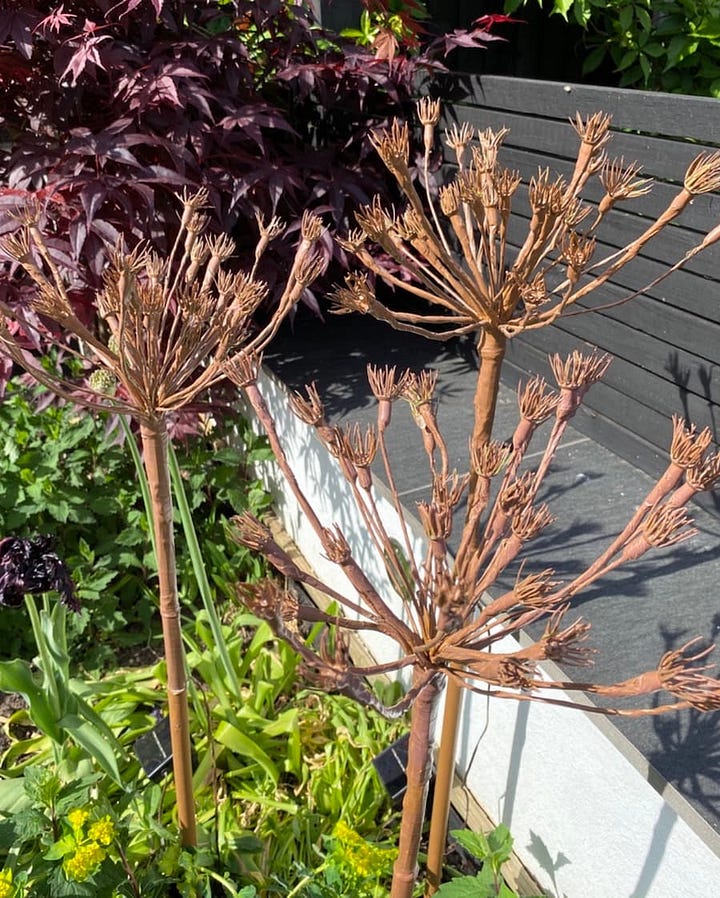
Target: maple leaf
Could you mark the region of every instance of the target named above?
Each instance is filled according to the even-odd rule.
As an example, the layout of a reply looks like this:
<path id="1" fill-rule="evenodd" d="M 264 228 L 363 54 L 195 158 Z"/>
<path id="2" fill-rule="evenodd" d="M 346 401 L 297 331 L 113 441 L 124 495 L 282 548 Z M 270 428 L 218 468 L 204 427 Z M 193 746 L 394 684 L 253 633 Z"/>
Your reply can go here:
<path id="1" fill-rule="evenodd" d="M 64 12 L 64 3 L 52 10 L 49 15 L 44 18 L 35 26 L 34 31 L 39 33 L 44 36 L 49 32 L 59 33 L 62 26 L 70 25 L 77 16 Z"/>

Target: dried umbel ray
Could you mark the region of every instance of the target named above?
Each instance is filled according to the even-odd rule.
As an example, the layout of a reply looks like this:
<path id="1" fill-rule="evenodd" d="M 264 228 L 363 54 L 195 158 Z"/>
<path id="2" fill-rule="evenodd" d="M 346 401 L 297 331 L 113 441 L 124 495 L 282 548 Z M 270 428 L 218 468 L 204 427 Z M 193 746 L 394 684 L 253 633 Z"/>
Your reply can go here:
<path id="1" fill-rule="evenodd" d="M 284 577 L 317 588 L 347 613 L 344 617 L 302 607 L 277 581 L 241 589 L 242 599 L 300 653 L 305 666 L 325 688 L 345 693 L 393 718 L 412 707 L 407 788 L 391 897 L 410 898 L 417 881 L 417 857 L 429 779 L 432 724 L 437 697 L 446 679 L 499 699 L 545 702 L 608 715 L 652 715 L 688 707 L 703 711 L 720 709 L 720 682 L 706 674 L 706 651 L 691 643 L 662 657 L 656 669 L 608 686 L 543 677 L 539 666 L 544 660 L 581 668 L 592 665 L 594 651 L 588 644 L 590 625 L 581 618 L 567 621 L 576 594 L 609 572 L 652 551 L 676 545 L 695 533 L 684 506 L 699 490 L 710 488 L 720 477 L 720 455 L 708 453 L 711 435 L 675 419 L 669 466 L 623 530 L 587 569 L 567 583 L 555 581 L 552 569 L 517 575 L 513 586 L 490 599 L 487 590 L 521 560 L 524 548 L 553 522 L 551 510 L 536 497 L 567 424 L 590 387 L 602 376 L 610 361 L 607 356 L 577 354 L 551 360 L 559 390 L 552 390 L 535 376 L 519 392 L 520 419 L 510 446 L 492 442 L 471 448 L 471 471 L 463 475 L 449 469 L 447 448 L 437 423 L 434 396 L 436 376 L 369 367 L 369 382 L 378 402 L 377 424 L 365 430 L 329 425 L 315 386 L 293 398 L 293 408 L 337 459 L 371 540 L 397 595 L 392 598 L 378 590 L 355 558 L 349 541 L 338 526 L 321 520 L 299 487 L 275 424 L 256 382 L 246 374 L 258 365 L 247 365 L 241 384 L 272 445 L 277 461 L 327 556 L 346 576 L 352 588 L 346 594 L 296 566 L 265 525 L 247 512 L 234 520 L 237 540 L 262 553 Z M 402 525 L 403 517 L 386 441 L 395 400 L 408 401 L 426 452 L 432 482 L 431 497 L 417 507 L 428 544 L 423 558 L 415 557 L 407 530 L 399 553 L 376 506 L 370 455 L 382 460 L 383 475 Z M 394 640 L 399 650 L 397 659 L 378 666 L 353 666 L 347 651 L 346 634 L 362 629 L 381 632 Z M 406 669 L 412 673 L 411 689 L 397 705 L 385 708 L 367 686 L 367 676 Z M 296 619 L 308 616 L 334 626 L 336 635 L 315 652 L 298 634 Z M 526 451 L 540 424 L 552 419 L 545 448 L 537 468 L 522 470 Z M 467 495 L 472 475 L 477 483 L 453 560 L 447 546 L 456 520 L 455 511 Z M 534 622 L 546 621 L 544 633 L 528 646 L 507 639 Z M 629 709 L 620 707 L 620 699 L 666 693 L 668 699 Z M 575 703 L 575 693 L 594 694 L 611 703 L 603 707 Z M 492 501 L 491 481 L 500 481 Z"/>
<path id="2" fill-rule="evenodd" d="M 204 191 L 182 197 L 181 229 L 167 259 L 140 246 L 129 253 L 121 245 L 114 248 L 97 303 L 99 329 L 91 330 L 75 313 L 63 278 L 38 227 L 38 209 L 30 205 L 19 213 L 20 229 L 0 243 L 0 249 L 26 271 L 36 286 L 28 310 L 0 304 L 0 350 L 60 397 L 82 405 L 129 415 L 139 423 L 153 514 L 154 547 L 157 557 L 161 615 L 167 671 L 167 689 L 178 819 L 184 844 L 195 845 L 196 837 L 188 714 L 186 668 L 180 622 L 173 530 L 173 512 L 168 455 L 168 417 L 224 379 L 229 368 L 237 375 L 248 353 L 260 351 L 274 335 L 283 318 L 319 272 L 321 263 L 313 248 L 323 229 L 319 219 L 310 215 L 304 216 L 296 255 L 277 309 L 265 327 L 254 328 L 252 314 L 266 294 L 266 286 L 255 277 L 256 266 L 270 240 L 282 229 L 279 221 L 258 222 L 260 231 L 252 272 L 231 274 L 223 267 L 233 252 L 233 243 L 227 236 L 205 237 L 206 218 L 201 211 L 207 197 Z M 64 352 L 76 356 L 88 378 L 77 383 L 43 365 L 18 339 L 17 324 L 29 334 L 42 327 L 46 341 L 61 343 Z M 43 328 L 43 318 L 54 321 L 57 329 Z"/>
<path id="3" fill-rule="evenodd" d="M 632 243 L 598 260 L 596 236 L 601 223 L 616 204 L 642 196 L 652 188 L 637 163 L 608 156 L 611 117 L 600 112 L 571 122 L 580 140 L 572 175 L 567 180 L 542 169 L 531 179 L 527 193 L 532 215 L 518 249 L 511 250 L 508 234 L 514 196 L 521 182 L 519 174 L 503 167 L 500 160 L 506 129 L 477 131 L 466 124 L 446 130 L 446 143 L 454 155 L 458 174 L 433 197 L 431 193 L 429 165 L 441 104 L 425 98 L 418 104 L 425 153 L 421 173 L 426 190 L 419 192 L 410 167 L 410 133 L 406 123 L 397 122 L 374 135 L 373 142 L 388 170 L 393 174 L 408 204 L 401 210 L 386 207 L 379 195 L 356 213 L 358 227 L 341 242 L 367 269 L 398 289 L 398 296 L 410 294 L 433 305 L 426 313 L 405 310 L 398 301 L 393 309 L 377 300 L 368 273 L 352 273 L 334 297 L 339 312 L 357 311 L 375 316 L 396 328 L 442 340 L 467 333 L 476 334 L 481 361 L 476 400 L 476 437 L 483 442 L 490 438 L 499 371 L 507 340 L 526 330 L 548 326 L 564 314 L 588 311 L 578 306 L 632 260 L 700 194 L 720 189 L 720 152 L 702 153 L 689 166 L 682 185 L 667 207 Z M 660 277 L 664 277 L 719 239 L 720 229 L 717 225 Z M 600 199 L 593 203 L 582 197 L 591 178 L 600 181 Z M 412 275 L 412 281 L 395 273 L 397 264 Z M 372 245 L 382 248 L 385 258 L 370 251 Z"/>

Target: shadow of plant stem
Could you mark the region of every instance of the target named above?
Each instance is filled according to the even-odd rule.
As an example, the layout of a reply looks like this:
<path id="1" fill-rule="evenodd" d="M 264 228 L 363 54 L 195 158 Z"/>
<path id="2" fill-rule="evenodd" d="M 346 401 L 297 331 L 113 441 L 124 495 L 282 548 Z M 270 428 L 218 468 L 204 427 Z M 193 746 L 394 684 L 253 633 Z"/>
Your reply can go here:
<path id="1" fill-rule="evenodd" d="M 695 196 L 720 189 L 720 152 L 702 153 L 688 167 L 682 185 L 664 210 L 630 243 L 602 259 L 596 259 L 598 229 L 617 204 L 643 196 L 651 189 L 651 180 L 640 177 L 641 166 L 607 156 L 611 118 L 600 112 L 571 122 L 579 138 L 579 148 L 569 181 L 543 168 L 526 186 L 531 215 L 525 238 L 513 250 L 508 238 L 514 196 L 521 184 L 520 173 L 504 168 L 498 160 L 507 129 L 478 131 L 465 123 L 445 131 L 446 153 L 458 174 L 432 197 L 430 167 L 441 110 L 439 102 L 425 97 L 417 105 L 423 132 L 424 157 L 420 169 L 422 186 L 417 190 L 410 167 L 410 136 L 407 124 L 398 122 L 374 135 L 374 145 L 408 203 L 403 211 L 386 208 L 378 195 L 355 215 L 358 226 L 340 244 L 363 264 L 367 272 L 349 274 L 335 296 L 337 311 L 369 314 L 397 329 L 443 341 L 462 334 L 475 335 L 480 362 L 474 401 L 474 424 L 470 442 L 477 450 L 490 441 L 502 364 L 509 339 L 526 331 L 549 326 L 563 316 L 587 313 L 578 302 L 587 303 L 596 291 L 637 258 L 647 245 L 683 212 Z M 446 700 L 428 852 L 429 893 L 438 887 L 446 834 L 461 692 L 450 681 Z M 720 226 L 716 226 L 653 282 L 611 304 L 618 305 L 644 292 L 720 239 Z M 395 308 L 378 300 L 368 272 L 397 289 Z M 469 515 L 479 506 L 481 483 L 471 471 Z M 432 306 L 426 314 L 401 307 L 402 299 L 409 295 Z M 582 196 L 593 178 L 599 180 L 599 200 L 591 203 Z M 468 522 L 467 538 L 471 544 L 477 535 Z M 371 245 L 382 248 L 383 256 L 371 251 Z"/>
<path id="2" fill-rule="evenodd" d="M 180 623 L 168 450 L 168 416 L 188 405 L 223 379 L 238 353 L 260 351 L 274 335 L 282 319 L 319 272 L 321 264 L 313 248 L 323 229 L 317 217 L 305 215 L 295 258 L 277 309 L 267 325 L 254 331 L 251 317 L 268 292 L 265 284 L 255 278 L 255 272 L 231 274 L 222 267 L 233 253 L 234 243 L 227 237 L 203 237 L 206 219 L 201 210 L 208 196 L 203 191 L 183 196 L 180 228 L 172 252 L 164 259 L 140 246 L 131 252 L 116 246 L 96 303 L 101 324 L 96 333 L 79 320 L 69 298 L 63 274 L 56 268 L 38 225 L 40 207 L 31 205 L 17 214 L 23 227 L 0 244 L 3 252 L 22 266 L 34 281 L 36 291 L 25 309 L 0 303 L 0 349 L 58 397 L 83 406 L 129 416 L 139 424 L 145 468 L 150 489 L 154 549 L 158 566 L 159 602 L 167 670 L 167 695 L 178 819 L 184 845 L 196 844 L 196 822 L 193 796 L 186 667 Z M 52 371 L 26 347 L 37 330 L 79 362 L 85 381 L 74 381 L 62 371 Z M 275 218 L 267 225 L 260 220 L 255 266 L 272 238 L 283 229 Z M 44 318 L 59 325 L 59 332 L 43 325 Z"/>
<path id="3" fill-rule="evenodd" d="M 346 609 L 348 617 L 312 611 L 311 618 L 335 626 L 334 636 L 321 641 L 317 652 L 305 644 L 294 623 L 307 612 L 275 580 L 239 588 L 244 601 L 299 652 L 307 669 L 324 688 L 349 695 L 391 718 L 412 708 L 406 792 L 403 807 L 398 855 L 392 882 L 391 898 L 410 898 L 417 881 L 417 860 L 429 781 L 435 707 L 445 679 L 499 698 L 543 702 L 611 715 L 655 714 L 687 707 L 703 710 L 720 709 L 720 682 L 705 675 L 703 660 L 710 650 L 688 642 L 682 649 L 666 652 L 656 669 L 611 685 L 545 679 L 537 665 L 548 658 L 563 665 L 590 666 L 593 650 L 585 645 L 591 625 L 580 619 L 566 625 L 565 617 L 576 595 L 601 577 L 649 551 L 675 545 L 694 534 L 684 506 L 700 490 L 710 488 L 720 477 L 720 454 L 706 456 L 711 434 L 675 421 L 670 464 L 623 530 L 586 570 L 567 583 L 555 582 L 552 569 L 517 578 L 512 589 L 488 601 L 486 591 L 553 519 L 547 506 L 536 504 L 535 497 L 567 425 L 589 387 L 604 374 L 610 357 L 575 353 L 566 359 L 551 359 L 560 393 L 552 392 L 540 378 L 532 378 L 519 394 L 520 420 L 510 446 L 491 441 L 471 450 L 471 465 L 475 486 L 456 557 L 448 557 L 454 510 L 469 490 L 472 476 L 449 470 L 446 445 L 435 418 L 435 373 L 397 373 L 394 368 L 367 368 L 371 388 L 378 402 L 377 424 L 366 429 L 329 425 L 315 387 L 293 397 L 294 412 L 314 430 L 339 464 L 372 542 L 400 601 L 382 595 L 355 559 L 351 545 L 337 525 L 325 526 L 297 482 L 270 412 L 256 383 L 257 359 L 233 368 L 232 375 L 243 390 L 268 436 L 278 462 L 305 516 L 319 538 L 326 556 L 341 569 L 352 589 L 350 596 L 298 568 L 276 542 L 268 528 L 248 512 L 234 519 L 236 540 L 262 553 L 283 576 L 313 586 Z M 405 527 L 402 553 L 397 552 L 375 501 L 371 463 L 379 455 L 402 528 L 405 524 L 385 441 L 394 400 L 408 401 L 421 434 L 432 478 L 432 498 L 417 507 L 428 544 L 423 558 L 417 557 Z M 380 631 L 394 640 L 400 650 L 397 660 L 363 668 L 351 664 L 345 633 L 360 629 Z M 412 672 L 411 688 L 399 704 L 385 708 L 368 687 L 365 677 L 406 668 Z M 572 693 L 595 695 L 610 700 L 669 692 L 674 701 L 639 709 L 580 705 L 571 698 Z M 521 462 L 538 425 L 552 415 L 554 423 L 537 470 L 520 472 Z M 522 648 L 511 637 L 530 624 L 545 617 L 547 629 L 532 645 Z M 495 500 L 490 502 L 492 478 L 501 478 Z"/>

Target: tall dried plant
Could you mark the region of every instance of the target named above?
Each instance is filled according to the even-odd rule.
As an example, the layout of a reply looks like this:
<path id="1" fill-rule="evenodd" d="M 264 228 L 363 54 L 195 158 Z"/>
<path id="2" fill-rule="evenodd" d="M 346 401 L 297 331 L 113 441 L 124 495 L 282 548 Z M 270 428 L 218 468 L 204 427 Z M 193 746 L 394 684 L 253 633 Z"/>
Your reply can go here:
<path id="1" fill-rule="evenodd" d="M 570 179 L 554 176 L 546 167 L 530 180 L 527 192 L 531 215 L 524 239 L 514 251 L 508 239 L 513 199 L 521 184 L 520 174 L 501 166 L 500 153 L 507 130 L 476 131 L 465 123 L 445 131 L 445 143 L 456 164 L 457 175 L 433 196 L 430 167 L 441 110 L 440 103 L 425 97 L 417 104 L 424 150 L 420 171 L 423 187 L 417 188 L 410 165 L 410 132 L 407 124 L 398 122 L 374 135 L 374 145 L 408 203 L 402 211 L 386 207 L 379 196 L 357 213 L 357 227 L 342 243 L 372 274 L 398 290 L 398 297 L 410 295 L 430 304 L 424 314 L 379 302 L 367 272 L 351 273 L 335 296 L 338 311 L 367 313 L 398 329 L 440 340 L 466 334 L 474 334 L 480 362 L 475 392 L 471 444 L 475 453 L 490 440 L 502 365 L 508 341 L 522 332 L 549 326 L 563 315 L 586 313 L 594 294 L 628 264 L 699 195 L 720 189 L 720 152 L 699 154 L 687 169 L 683 184 L 661 214 L 625 247 L 598 259 L 597 231 L 616 204 L 636 199 L 651 190 L 652 182 L 641 176 L 641 166 L 608 156 L 611 118 L 601 112 L 571 121 L 580 143 Z M 451 680 L 447 691 L 430 837 L 429 866 L 432 892 L 438 883 L 445 842 L 461 692 Z M 720 226 L 716 226 L 655 280 L 654 284 L 720 239 Z M 480 532 L 472 525 L 482 485 L 472 473 L 464 542 L 472 543 Z M 592 178 L 600 182 L 599 201 L 592 203 L 582 197 Z M 641 289 L 618 302 L 631 300 Z"/>
<path id="2" fill-rule="evenodd" d="M 233 253 L 234 243 L 226 236 L 204 237 L 206 192 L 183 196 L 179 233 L 169 257 L 163 258 L 141 246 L 130 252 L 120 245 L 114 249 L 97 301 L 98 329 L 91 329 L 79 319 L 66 289 L 64 278 L 54 263 L 38 224 L 40 208 L 32 205 L 19 212 L 22 229 L 2 242 L 1 249 L 28 273 L 36 286 L 28 310 L 0 304 L 0 350 L 55 394 L 81 406 L 127 415 L 138 423 L 150 492 L 159 587 L 159 605 L 167 670 L 167 696 L 178 819 L 183 845 L 196 844 L 196 824 L 193 795 L 186 666 L 181 631 L 173 526 L 173 510 L 168 459 L 169 417 L 223 380 L 241 353 L 261 351 L 277 330 L 282 319 L 319 272 L 321 263 L 313 248 L 323 228 L 315 216 L 305 215 L 295 257 L 279 304 L 265 327 L 253 327 L 253 316 L 268 290 L 255 276 L 256 265 L 272 238 L 283 230 L 280 221 L 259 222 L 260 233 L 252 272 L 232 274 L 224 266 Z M 80 362 L 86 380 L 79 384 L 62 371 L 53 371 L 25 347 L 35 327 L 43 327 L 45 340 L 55 341 Z M 53 324 L 47 328 L 38 323 L 49 319 Z"/>
<path id="3" fill-rule="evenodd" d="M 275 539 L 270 529 L 248 512 L 234 519 L 237 541 L 263 554 L 284 577 L 318 589 L 342 608 L 344 614 L 329 614 L 299 605 L 296 596 L 274 580 L 240 588 L 243 601 L 299 653 L 308 672 L 326 689 L 342 692 L 392 718 L 412 709 L 405 796 L 390 898 L 411 898 L 418 879 L 417 861 L 430 776 L 435 709 L 445 681 L 500 699 L 537 701 L 609 715 L 647 716 L 688 707 L 703 711 L 720 709 L 720 681 L 707 676 L 704 661 L 710 650 L 693 641 L 664 655 L 655 669 L 608 686 L 546 678 L 537 666 L 546 660 L 580 668 L 591 665 L 594 652 L 587 644 L 590 625 L 581 618 L 565 621 L 577 595 L 604 575 L 657 549 L 675 545 L 694 534 L 685 505 L 698 491 L 711 488 L 720 477 L 720 453 L 708 455 L 710 431 L 697 431 L 676 419 L 668 468 L 616 539 L 588 568 L 568 583 L 556 582 L 551 569 L 518 577 L 491 600 L 487 592 L 553 520 L 550 509 L 536 498 L 565 428 L 590 386 L 602 376 L 610 361 L 609 356 L 572 354 L 568 359 L 553 357 L 552 368 L 560 390 L 552 392 L 541 378 L 531 378 L 519 394 L 520 419 L 510 445 L 489 441 L 472 449 L 470 474 L 449 470 L 447 446 L 437 422 L 434 394 L 435 373 L 368 367 L 369 383 L 378 403 L 376 425 L 367 427 L 330 425 L 315 387 L 293 397 L 294 412 L 311 427 L 338 463 L 378 557 L 383 559 L 396 599 L 378 589 L 356 558 L 351 542 L 336 523 L 322 521 L 298 484 L 272 416 L 256 382 L 258 360 L 248 357 L 233 373 L 269 437 L 276 459 L 328 559 L 344 573 L 348 587 L 343 590 L 299 568 Z M 394 481 L 387 440 L 394 400 L 407 400 L 419 429 L 431 474 L 431 496 L 417 506 L 427 545 L 419 558 L 405 529 L 400 553 L 377 506 L 372 463 L 378 459 L 400 522 L 404 515 Z M 383 633 L 397 644 L 397 658 L 374 666 L 354 666 L 348 650 L 348 634 L 364 631 Z M 404 671 L 412 678 L 404 699 L 393 707 L 384 707 L 366 683 L 367 676 Z M 551 417 L 553 424 L 537 469 L 521 470 L 526 451 L 540 424 Z M 447 551 L 457 509 L 469 494 L 471 477 L 475 483 L 472 502 L 454 560 Z M 298 629 L 297 619 L 325 621 L 329 628 L 315 649 L 307 646 Z M 541 619 L 547 622 L 543 634 L 524 647 L 510 637 Z M 667 692 L 670 700 L 627 709 L 619 707 L 621 699 Z M 571 698 L 579 692 L 609 701 L 607 706 L 588 706 Z M 491 502 L 493 479 L 500 482 Z"/>

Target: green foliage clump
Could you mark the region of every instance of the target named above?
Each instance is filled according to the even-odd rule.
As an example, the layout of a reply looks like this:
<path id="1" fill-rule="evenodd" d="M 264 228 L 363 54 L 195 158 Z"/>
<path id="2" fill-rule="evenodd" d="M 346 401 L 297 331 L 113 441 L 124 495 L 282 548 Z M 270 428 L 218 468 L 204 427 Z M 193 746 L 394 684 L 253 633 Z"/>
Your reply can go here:
<path id="1" fill-rule="evenodd" d="M 117 652 L 148 643 L 157 636 L 153 582 L 155 570 L 147 518 L 133 460 L 118 422 L 70 405 L 42 403 L 42 393 L 11 380 L 0 408 L 0 536 L 48 534 L 55 538 L 56 549 L 71 571 L 83 609 L 69 619 L 68 639 L 73 662 L 94 670 L 112 661 Z M 221 596 L 229 597 L 234 581 L 258 574 L 262 568 L 260 560 L 225 537 L 225 519 L 247 507 L 263 511 L 269 500 L 259 482 L 248 477 L 248 464 L 268 454 L 263 442 L 251 433 L 245 422 L 237 419 L 219 424 L 210 435 L 191 436 L 176 448 L 190 506 L 195 517 L 201 549 L 212 563 L 214 584 Z M 31 657 L 24 609 L 5 608 L 0 615 L 0 634 L 4 657 Z M 178 564 L 181 594 L 185 603 L 193 603 L 198 593 L 189 555 L 178 538 Z M 232 433 L 232 427 L 238 432 L 231 446 L 220 443 Z"/>
<path id="2" fill-rule="evenodd" d="M 598 0 L 554 0 L 552 12 L 574 21 L 585 29 L 588 53 L 583 64 L 583 74 L 590 74 L 608 61 L 618 75 L 620 87 L 633 87 L 669 92 L 719 97 L 720 93 L 720 2 L 716 0 Z M 528 0 L 506 0 L 505 9 L 511 13 L 527 4 Z"/>

